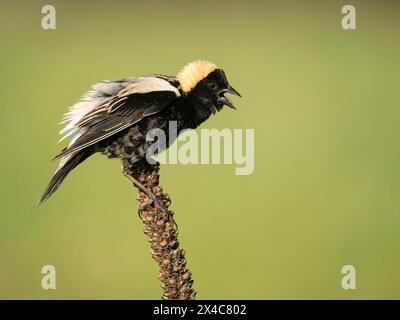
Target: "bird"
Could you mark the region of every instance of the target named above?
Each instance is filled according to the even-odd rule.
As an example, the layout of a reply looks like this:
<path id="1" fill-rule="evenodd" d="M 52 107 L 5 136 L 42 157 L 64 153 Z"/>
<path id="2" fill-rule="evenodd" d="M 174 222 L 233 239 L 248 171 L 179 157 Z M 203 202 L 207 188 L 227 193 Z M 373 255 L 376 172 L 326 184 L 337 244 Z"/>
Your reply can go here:
<path id="1" fill-rule="evenodd" d="M 152 74 L 116 80 L 104 80 L 92 85 L 90 90 L 83 95 L 78 102 L 69 108 L 68 112 L 64 114 L 62 123 L 66 123 L 65 127 L 60 131 L 61 139 L 70 138 L 70 143 L 52 160 L 59 160 L 59 166 L 36 204 L 40 204 L 47 200 L 59 187 L 68 174 L 81 163 L 95 153 L 99 152 L 110 158 L 117 158 L 122 160 L 123 173 L 131 180 L 136 187 L 157 202 L 154 194 L 124 169 L 139 163 L 146 158 L 146 152 L 152 142 L 146 140 L 146 135 L 151 129 L 159 128 L 168 134 L 168 126 L 170 121 L 176 121 L 178 134 L 187 129 L 195 129 L 212 115 L 226 107 L 236 109 L 235 105 L 225 94 L 229 93 L 241 97 L 238 91 L 231 86 L 223 69 L 208 61 L 202 60 L 197 60 L 187 64 L 174 76 L 159 74 Z"/>

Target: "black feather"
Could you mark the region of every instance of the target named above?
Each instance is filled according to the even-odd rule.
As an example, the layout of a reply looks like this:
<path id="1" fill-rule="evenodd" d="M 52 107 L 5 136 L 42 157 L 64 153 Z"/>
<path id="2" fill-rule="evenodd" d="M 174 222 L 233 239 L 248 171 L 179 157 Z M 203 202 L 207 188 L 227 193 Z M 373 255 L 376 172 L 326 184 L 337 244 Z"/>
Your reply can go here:
<path id="1" fill-rule="evenodd" d="M 57 155 L 54 159 L 58 159 L 86 148 L 115 134 L 133 125 L 146 117 L 157 113 L 161 111 L 173 102 L 177 97 L 175 93 L 170 91 L 157 91 L 153 92 L 140 94 L 133 94 L 126 97 L 120 104 L 117 100 L 114 105 L 119 107 L 108 109 L 108 105 L 100 107 L 87 114 L 83 119 L 86 130 L 74 143 Z"/>
<path id="2" fill-rule="evenodd" d="M 93 153 L 82 151 L 72 156 L 70 159 L 67 160 L 67 161 L 62 167 L 58 169 L 52 178 L 50 182 L 41 196 L 37 202 L 37 205 L 41 204 L 49 198 L 59 187 L 70 171 L 74 169 L 78 165 Z"/>

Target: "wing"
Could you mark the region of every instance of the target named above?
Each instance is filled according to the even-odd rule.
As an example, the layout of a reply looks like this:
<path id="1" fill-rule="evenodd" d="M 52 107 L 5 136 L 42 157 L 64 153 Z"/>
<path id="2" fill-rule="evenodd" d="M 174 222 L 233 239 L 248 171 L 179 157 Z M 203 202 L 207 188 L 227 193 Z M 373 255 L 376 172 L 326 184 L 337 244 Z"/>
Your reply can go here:
<path id="1" fill-rule="evenodd" d="M 93 108 L 76 120 L 70 130 L 75 130 L 75 135 L 69 146 L 54 158 L 58 159 L 81 150 L 99 142 L 131 126 L 146 117 L 159 112 L 169 105 L 180 96 L 179 90 L 167 80 L 157 76 L 145 76 L 126 80 L 126 82 L 119 82 L 122 87 L 100 104 L 95 105 Z M 94 92 L 92 95 L 97 96 Z"/>
<path id="2" fill-rule="evenodd" d="M 83 116 L 101 105 L 105 104 L 110 100 L 112 96 L 124 88 L 127 84 L 126 80 L 114 80 L 112 81 L 104 80 L 93 85 L 90 90 L 81 97 L 80 101 L 71 107 L 68 112 L 64 115 L 62 123 L 68 123 L 59 133 L 64 136 L 59 140 L 61 141 L 69 136 L 74 140 L 80 135 L 81 127 L 77 126 L 77 123 L 81 120 Z"/>

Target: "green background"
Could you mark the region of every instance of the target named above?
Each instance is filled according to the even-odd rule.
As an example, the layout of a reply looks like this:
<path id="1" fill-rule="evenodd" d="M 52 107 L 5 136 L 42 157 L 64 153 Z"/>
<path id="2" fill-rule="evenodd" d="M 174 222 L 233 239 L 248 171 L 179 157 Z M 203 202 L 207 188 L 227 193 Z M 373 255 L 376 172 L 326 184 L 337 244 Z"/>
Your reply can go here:
<path id="1" fill-rule="evenodd" d="M 157 299 L 161 296 L 157 265 L 151 258 L 149 247 L 137 214 L 136 190 L 120 175 L 120 162 L 96 155 L 72 172 L 58 192 L 43 206 L 35 207 L 35 203 L 57 165 L 49 160 L 66 144 L 57 144 L 60 117 L 94 82 L 156 72 L 174 75 L 187 62 L 198 59 L 208 59 L 225 70 L 232 85 L 242 93 L 243 99 L 234 98 L 239 110 L 225 109 L 205 123 L 202 128 L 255 128 L 255 172 L 249 176 L 235 176 L 234 165 L 164 165 L 161 171 L 161 183 L 173 199 L 172 208 L 180 228 L 181 246 L 185 249 L 199 299 L 313 299 L 400 298 L 400 242 L 399 53 L 400 5 L 394 1 L 350 1 L 357 9 L 357 30 L 342 30 L 341 9 L 348 1 L 199 2 L 133 1 L 45 1 L 1 2 L 0 36 L 1 100 L 0 298 L 71 299 L 92 298 Z M 41 6 L 54 4 L 57 11 L 57 30 L 44 31 L 41 27 Z M 41 289 L 41 268 L 49 263 L 57 269 L 57 290 Z M 349 263 L 357 269 L 357 290 L 343 290 L 341 268 Z"/>

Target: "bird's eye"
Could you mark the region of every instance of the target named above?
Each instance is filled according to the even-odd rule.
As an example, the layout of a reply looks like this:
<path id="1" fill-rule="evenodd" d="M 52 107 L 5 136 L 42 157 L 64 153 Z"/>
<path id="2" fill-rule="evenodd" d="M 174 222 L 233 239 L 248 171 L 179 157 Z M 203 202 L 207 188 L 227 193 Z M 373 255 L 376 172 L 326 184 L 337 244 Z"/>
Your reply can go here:
<path id="1" fill-rule="evenodd" d="M 213 90 L 217 88 L 217 84 L 214 82 L 210 82 L 209 84 L 209 88 Z"/>

